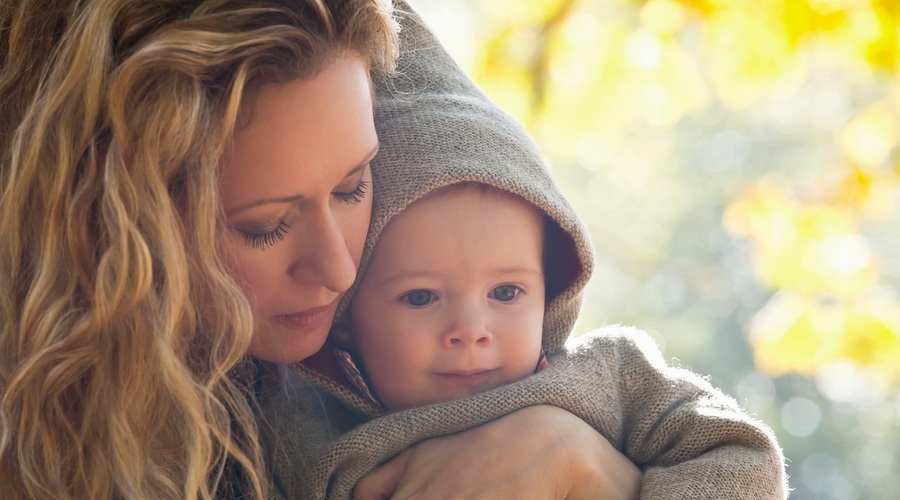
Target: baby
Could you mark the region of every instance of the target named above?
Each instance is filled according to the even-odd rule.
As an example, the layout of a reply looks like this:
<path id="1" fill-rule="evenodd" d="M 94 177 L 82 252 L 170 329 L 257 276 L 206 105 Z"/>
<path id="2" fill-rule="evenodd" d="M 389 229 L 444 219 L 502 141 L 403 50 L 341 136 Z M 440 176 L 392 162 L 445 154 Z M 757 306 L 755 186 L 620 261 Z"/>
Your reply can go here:
<path id="1" fill-rule="evenodd" d="M 560 295 L 577 283 L 591 263 L 574 264 L 585 258 L 583 245 L 583 227 L 576 223 L 567 231 L 560 229 L 572 212 L 551 217 L 544 209 L 552 207 L 550 192 L 534 194 L 533 203 L 522 198 L 527 192 L 470 180 L 437 187 L 411 201 L 388 220 L 378 236 L 350 302 L 345 326 L 332 331 L 336 355 L 347 379 L 376 414 L 399 413 L 398 423 L 417 408 L 428 407 L 440 414 L 451 401 L 465 399 L 472 406 L 497 405 L 521 397 L 522 389 L 540 394 L 543 387 L 539 381 L 532 390 L 518 383 L 550 365 L 542 347 L 556 345 L 546 334 L 560 318 L 544 321 L 548 304 L 559 303 Z M 666 365 L 656 345 L 646 334 L 631 328 L 607 327 L 585 335 L 580 345 L 549 351 L 554 365 L 546 375 L 559 381 L 561 369 L 577 389 L 558 392 L 560 399 L 589 408 L 587 415 L 602 434 L 619 439 L 622 452 L 639 466 L 652 465 L 645 474 L 653 474 L 662 463 L 697 469 L 680 487 L 722 498 L 780 498 L 783 494 L 769 444 L 748 442 L 748 435 L 766 433 L 765 427 L 745 414 L 735 403 L 694 372 Z M 728 469 L 740 464 L 734 471 L 742 480 L 732 484 L 717 484 L 705 467 Z M 369 438 L 392 425 L 375 420 L 353 432 Z M 657 489 L 656 479 L 644 483 L 644 493 Z M 709 457 L 701 458 L 703 450 L 710 450 Z"/>
<path id="2" fill-rule="evenodd" d="M 391 220 L 383 232 L 350 306 L 352 322 L 350 330 L 341 330 L 343 343 L 356 351 L 367 377 L 352 376 L 361 390 L 387 408 L 394 410 L 459 398 L 519 380 L 535 372 L 543 359 L 541 347 L 545 300 L 545 218 L 536 207 L 517 196 L 480 184 L 464 183 L 440 189 L 415 202 Z"/>

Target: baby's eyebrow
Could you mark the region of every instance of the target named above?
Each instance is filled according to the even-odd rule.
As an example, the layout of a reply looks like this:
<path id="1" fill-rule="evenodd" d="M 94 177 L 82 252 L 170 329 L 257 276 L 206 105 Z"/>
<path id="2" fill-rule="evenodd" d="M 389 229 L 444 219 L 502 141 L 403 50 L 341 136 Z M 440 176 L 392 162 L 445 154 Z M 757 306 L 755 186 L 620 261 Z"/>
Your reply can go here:
<path id="1" fill-rule="evenodd" d="M 431 271 L 415 270 L 409 270 L 391 274 L 391 275 L 377 281 L 376 285 L 382 286 L 396 282 L 414 279 L 433 278 L 442 278 L 445 274 Z"/>
<path id="2" fill-rule="evenodd" d="M 498 275 L 515 274 L 533 274 L 539 276 L 543 276 L 543 271 L 540 267 L 522 266 L 516 266 L 512 267 L 507 267 L 495 269 L 493 272 Z"/>

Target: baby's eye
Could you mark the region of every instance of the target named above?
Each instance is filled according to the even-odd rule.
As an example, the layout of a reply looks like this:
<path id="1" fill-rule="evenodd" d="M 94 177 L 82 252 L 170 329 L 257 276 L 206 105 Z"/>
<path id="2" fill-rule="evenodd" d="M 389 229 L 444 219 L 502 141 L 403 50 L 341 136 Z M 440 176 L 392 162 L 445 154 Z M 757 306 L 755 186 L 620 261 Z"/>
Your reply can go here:
<path id="1" fill-rule="evenodd" d="M 502 302 L 509 302 L 516 298 L 521 291 L 520 287 L 513 285 L 502 285 L 493 289 L 489 294 L 490 297 Z"/>
<path id="2" fill-rule="evenodd" d="M 434 293 L 428 290 L 418 290 L 414 290 L 405 294 L 400 299 L 415 307 L 421 307 L 431 303 L 434 299 Z"/>

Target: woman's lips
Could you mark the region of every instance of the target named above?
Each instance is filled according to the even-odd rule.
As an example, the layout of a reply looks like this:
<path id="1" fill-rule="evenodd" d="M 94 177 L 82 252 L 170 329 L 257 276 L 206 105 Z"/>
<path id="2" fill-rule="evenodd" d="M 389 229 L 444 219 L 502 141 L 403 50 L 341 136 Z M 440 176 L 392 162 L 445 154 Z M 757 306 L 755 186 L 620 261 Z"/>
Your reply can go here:
<path id="1" fill-rule="evenodd" d="M 330 323 L 332 320 L 335 302 L 325 306 L 309 309 L 298 313 L 278 315 L 274 316 L 275 321 L 284 326 L 292 329 L 305 330 L 316 329 Z"/>

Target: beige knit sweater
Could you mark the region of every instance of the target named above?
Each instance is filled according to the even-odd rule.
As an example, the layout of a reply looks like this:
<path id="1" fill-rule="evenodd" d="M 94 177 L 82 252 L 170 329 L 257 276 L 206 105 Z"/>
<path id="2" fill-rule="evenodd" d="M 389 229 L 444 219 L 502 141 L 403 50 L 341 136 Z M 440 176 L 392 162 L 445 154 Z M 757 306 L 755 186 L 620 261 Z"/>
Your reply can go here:
<path id="1" fill-rule="evenodd" d="M 542 209 L 557 226 L 548 244 L 551 255 L 543 344 L 551 366 L 525 380 L 468 398 L 383 415 L 353 391 L 337 369 L 329 349 L 290 369 L 283 389 L 259 396 L 275 495 L 299 499 L 350 498 L 355 482 L 376 466 L 417 441 L 463 430 L 534 404 L 551 404 L 568 410 L 591 425 L 644 471 L 641 498 L 761 499 L 786 497 L 784 458 L 771 430 L 744 412 L 735 401 L 692 372 L 667 365 L 655 343 L 645 334 L 632 328 L 606 327 L 565 344 L 581 305 L 581 294 L 592 270 L 592 251 L 584 225 L 558 188 L 535 143 L 519 124 L 490 102 L 447 55 L 431 33 L 404 2 L 394 4 L 402 27 L 399 72 L 392 82 L 377 84 L 376 124 L 382 149 L 372 165 L 375 191 L 373 220 L 360 266 L 363 273 L 379 235 L 391 218 L 417 199 L 443 186 L 466 181 L 482 182 L 519 195 Z"/>

